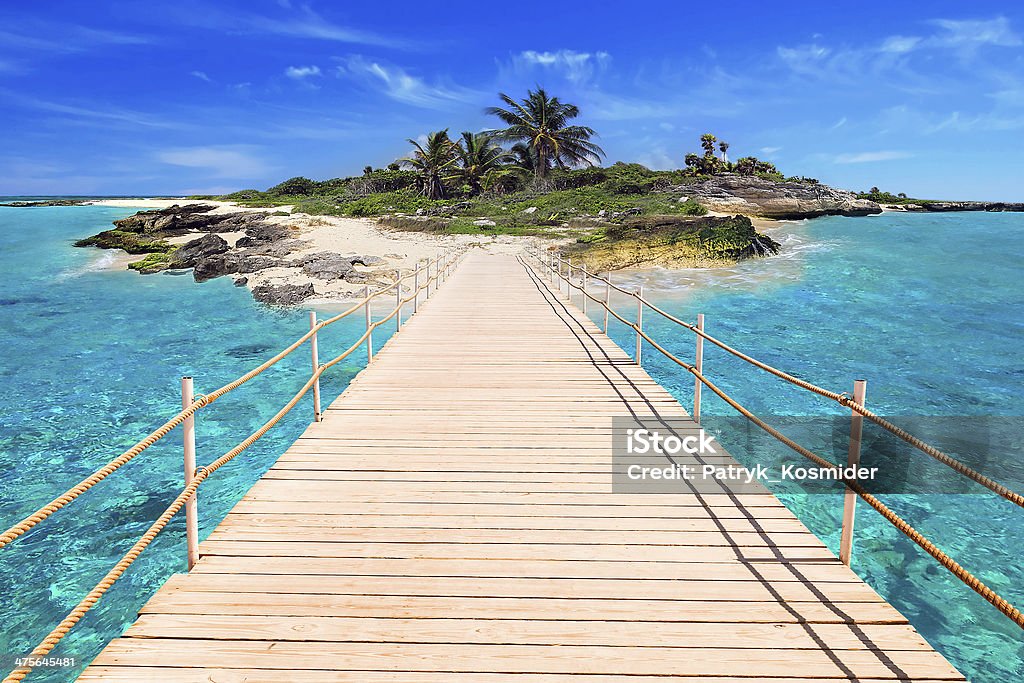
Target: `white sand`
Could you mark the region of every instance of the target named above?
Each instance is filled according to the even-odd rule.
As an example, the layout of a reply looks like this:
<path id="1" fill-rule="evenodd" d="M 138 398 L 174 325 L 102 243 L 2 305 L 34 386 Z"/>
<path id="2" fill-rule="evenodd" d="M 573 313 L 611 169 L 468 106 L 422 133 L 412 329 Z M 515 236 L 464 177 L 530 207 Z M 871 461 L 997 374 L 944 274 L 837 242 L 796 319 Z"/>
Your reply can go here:
<path id="1" fill-rule="evenodd" d="M 549 239 L 505 236 L 465 235 L 434 235 L 426 233 L 391 230 L 379 227 L 375 220 L 312 215 L 297 213 L 287 216 L 271 216 L 268 221 L 292 228 L 296 239 L 308 242 L 307 246 L 291 254 L 289 258 L 320 252 L 330 252 L 382 257 L 385 262 L 369 268 L 355 267 L 369 275 L 371 287 L 393 281 L 396 271 L 411 272 L 419 260 L 435 258 L 447 252 L 459 252 L 468 248 L 480 248 L 497 253 L 522 253 L 528 248 L 545 248 L 555 243 Z M 309 300 L 310 304 L 327 303 L 361 296 L 365 285 L 337 280 L 323 280 L 310 277 L 297 268 L 277 267 L 235 277 L 246 277 L 249 289 L 264 284 L 304 284 L 312 281 L 317 297 Z M 267 208 L 240 207 L 231 202 L 179 199 L 119 199 L 88 202 L 93 205 L 145 209 L 161 209 L 177 204 L 199 203 L 216 205 L 215 213 L 250 211 L 273 213 L 292 210 L 290 206 Z M 243 233 L 221 233 L 222 237 L 232 246 Z M 170 243 L 181 244 L 196 238 L 195 234 L 168 239 Z M 121 270 L 129 261 L 141 258 L 132 256 L 126 261 L 119 260 L 112 267 Z"/>

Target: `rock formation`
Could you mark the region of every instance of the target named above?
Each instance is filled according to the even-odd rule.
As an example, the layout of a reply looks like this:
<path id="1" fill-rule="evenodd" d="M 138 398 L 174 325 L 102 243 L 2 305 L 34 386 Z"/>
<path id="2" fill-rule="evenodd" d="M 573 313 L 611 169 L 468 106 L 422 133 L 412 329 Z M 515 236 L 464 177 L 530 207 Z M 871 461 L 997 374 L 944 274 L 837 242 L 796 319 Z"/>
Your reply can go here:
<path id="1" fill-rule="evenodd" d="M 857 198 L 853 193 L 818 183 L 802 182 L 779 182 L 758 177 L 727 173 L 715 176 L 699 183 L 671 188 L 673 192 L 689 197 L 712 211 L 780 219 L 799 219 L 830 215 L 859 216 L 880 213 L 882 209 L 877 203 Z"/>
<path id="2" fill-rule="evenodd" d="M 641 266 L 688 267 L 732 263 L 738 260 L 777 253 L 780 245 L 769 237 L 756 231 L 749 218 L 737 215 L 729 217 L 714 217 L 652 216 L 629 219 L 618 225 L 608 226 L 601 237 L 572 245 L 565 249 L 564 253 L 594 272 Z"/>

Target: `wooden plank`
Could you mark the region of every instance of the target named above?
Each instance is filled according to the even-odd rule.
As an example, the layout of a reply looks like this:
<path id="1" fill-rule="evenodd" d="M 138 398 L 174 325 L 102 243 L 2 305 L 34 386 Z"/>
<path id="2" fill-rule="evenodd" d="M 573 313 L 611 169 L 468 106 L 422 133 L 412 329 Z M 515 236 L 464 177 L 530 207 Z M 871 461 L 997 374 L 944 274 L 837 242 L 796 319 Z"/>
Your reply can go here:
<path id="1" fill-rule="evenodd" d="M 267 669 L 292 670 L 298 661 L 306 669 L 361 671 L 365 670 L 506 673 L 569 673 L 639 675 L 681 675 L 700 676 L 741 675 L 756 671 L 763 677 L 785 676 L 797 669 L 825 678 L 872 677 L 895 680 L 910 677 L 954 678 L 959 674 L 935 651 L 890 651 L 884 660 L 873 651 L 843 650 L 840 666 L 825 649 L 795 650 L 700 648 L 493 645 L 475 644 L 471 646 L 412 643 L 332 643 L 328 650 L 320 643 L 275 641 L 272 649 L 262 642 L 185 639 L 122 638 L 113 641 L 95 660 L 96 665 L 191 666 L 250 666 Z"/>

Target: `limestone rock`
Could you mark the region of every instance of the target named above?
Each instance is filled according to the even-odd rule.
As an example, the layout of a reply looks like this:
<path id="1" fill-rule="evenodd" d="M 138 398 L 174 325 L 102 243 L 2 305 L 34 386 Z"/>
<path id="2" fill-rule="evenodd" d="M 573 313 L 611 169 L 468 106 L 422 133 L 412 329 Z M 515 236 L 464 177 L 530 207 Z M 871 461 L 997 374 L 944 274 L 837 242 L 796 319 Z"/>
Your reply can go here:
<path id="1" fill-rule="evenodd" d="M 712 211 L 734 214 L 758 216 L 781 219 L 795 219 L 810 218 L 827 215 L 863 216 L 882 212 L 880 206 L 874 202 L 857 198 L 853 193 L 817 183 L 793 182 L 779 182 L 758 177 L 733 174 L 721 174 L 699 183 L 671 189 L 675 194 L 684 191 L 693 199 Z"/>
<path id="2" fill-rule="evenodd" d="M 181 268 L 187 268 L 194 267 L 199 260 L 227 252 L 229 248 L 228 243 L 218 235 L 211 233 L 190 241 L 178 248 L 174 255 L 174 267 Z"/>
<path id="3" fill-rule="evenodd" d="M 267 284 L 254 287 L 252 291 L 254 298 L 259 302 L 272 305 L 289 306 L 296 305 L 315 295 L 312 282 L 300 285 L 286 284 Z"/>

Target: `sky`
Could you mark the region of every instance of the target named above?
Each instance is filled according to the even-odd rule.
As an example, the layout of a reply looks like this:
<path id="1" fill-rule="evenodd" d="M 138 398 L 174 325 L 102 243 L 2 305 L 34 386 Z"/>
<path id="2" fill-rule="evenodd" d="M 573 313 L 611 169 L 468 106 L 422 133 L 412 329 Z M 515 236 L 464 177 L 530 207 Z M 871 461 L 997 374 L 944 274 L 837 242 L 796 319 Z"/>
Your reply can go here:
<path id="1" fill-rule="evenodd" d="M 317 179 L 359 174 L 366 165 L 381 167 L 409 153 L 409 142 L 437 129 L 482 131 L 499 124 L 483 112 L 503 91 L 520 98 L 537 85 L 581 108 L 579 123 L 596 128 L 608 162 L 635 161 L 656 169 L 679 168 L 704 131 L 730 142 L 730 158 L 752 155 L 773 161 L 787 175 L 804 175 L 847 189 L 879 188 L 916 197 L 1024 201 L 1024 4 L 985 2 L 742 2 L 554 3 L 405 2 L 339 3 L 278 0 L 79 3 L 5 3 L 0 9 L 0 195 L 221 193 L 244 188 L 263 189 L 297 174 Z"/>

